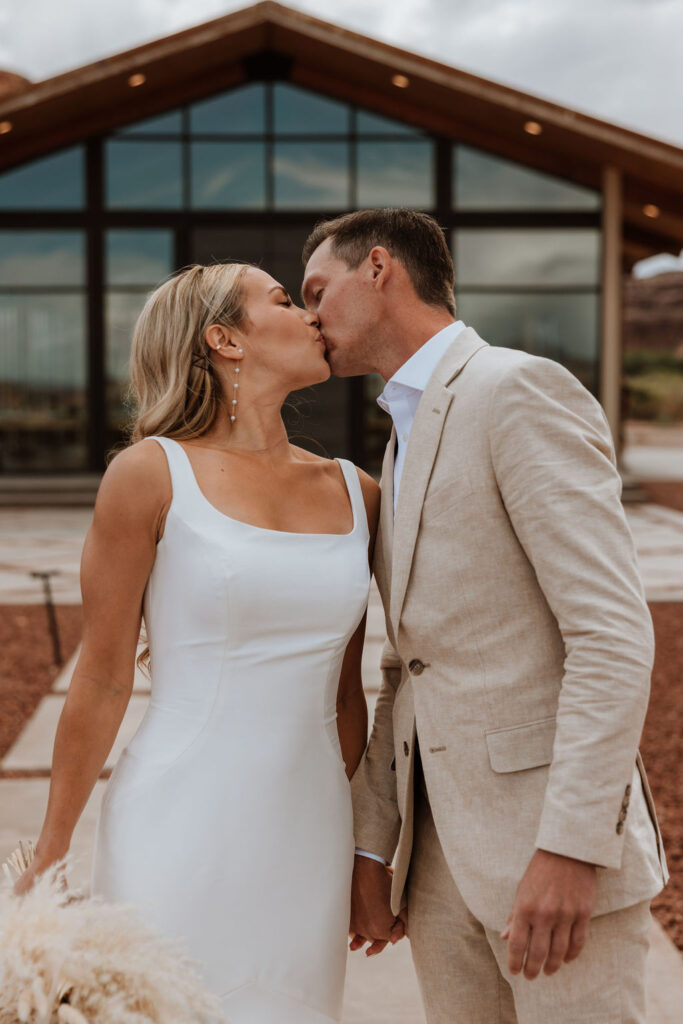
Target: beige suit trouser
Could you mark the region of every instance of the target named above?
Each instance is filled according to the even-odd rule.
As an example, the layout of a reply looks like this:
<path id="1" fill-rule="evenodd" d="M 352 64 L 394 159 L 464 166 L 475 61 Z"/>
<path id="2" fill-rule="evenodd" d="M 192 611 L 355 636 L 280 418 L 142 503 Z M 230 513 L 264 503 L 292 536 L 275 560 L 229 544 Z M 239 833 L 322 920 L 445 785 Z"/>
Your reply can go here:
<path id="1" fill-rule="evenodd" d="M 416 749 L 414 843 L 406 889 L 411 948 L 428 1024 L 645 1024 L 645 966 L 650 918 L 649 901 L 591 919 L 586 945 L 578 958 L 549 977 L 542 974 L 532 981 L 510 974 L 506 966 L 507 946 L 496 931 L 486 928 L 473 916 L 460 895 L 447 866 L 430 809 L 419 754 Z"/>

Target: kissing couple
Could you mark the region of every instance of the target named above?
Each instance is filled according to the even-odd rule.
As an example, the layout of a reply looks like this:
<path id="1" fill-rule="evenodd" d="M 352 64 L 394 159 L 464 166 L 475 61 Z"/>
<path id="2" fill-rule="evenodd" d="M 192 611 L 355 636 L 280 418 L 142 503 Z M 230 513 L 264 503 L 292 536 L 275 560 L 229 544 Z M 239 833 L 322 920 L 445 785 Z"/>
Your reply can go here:
<path id="1" fill-rule="evenodd" d="M 654 635 L 624 511 L 611 434 L 600 405 L 570 372 L 554 361 L 488 343 L 455 317 L 453 262 L 438 223 L 418 211 L 381 209 L 356 212 L 316 225 L 304 248 L 303 308 L 263 269 L 236 263 L 189 267 L 150 294 L 136 325 L 130 363 L 135 412 L 129 444 L 111 460 L 102 480 L 82 556 L 83 642 L 56 733 L 48 804 L 33 864 L 15 885 L 21 890 L 69 849 L 73 830 L 106 761 L 130 698 L 142 619 L 148 647 L 136 659 L 151 672 L 151 699 L 144 718 L 112 770 L 99 811 L 91 878 L 91 893 L 137 906 L 160 931 L 182 940 L 233 1024 L 328 1024 L 341 1019 L 348 946 L 372 954 L 408 938 L 429 1024 L 645 1024 L 644 979 L 651 900 L 669 876 L 638 743 L 648 704 Z M 394 420 L 380 483 L 344 458 L 322 458 L 290 443 L 281 414 L 288 394 L 329 378 L 378 373 L 387 383 L 378 401 Z M 369 741 L 361 664 L 371 573 L 383 600 L 387 637 L 381 660 L 382 682 Z"/>

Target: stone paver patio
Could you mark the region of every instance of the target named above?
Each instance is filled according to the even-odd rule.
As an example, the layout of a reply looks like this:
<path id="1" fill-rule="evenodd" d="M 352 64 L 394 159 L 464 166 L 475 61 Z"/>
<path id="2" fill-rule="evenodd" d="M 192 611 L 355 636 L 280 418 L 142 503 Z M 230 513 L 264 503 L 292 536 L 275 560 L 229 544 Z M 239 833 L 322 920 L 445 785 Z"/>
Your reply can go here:
<path id="1" fill-rule="evenodd" d="M 42 603 L 42 584 L 28 575 L 32 571 L 58 570 L 51 583 L 55 602 L 78 604 L 81 599 L 78 579 L 81 548 L 93 512 L 88 509 L 0 509 L 0 603 Z M 0 862 L 10 853 L 20 838 L 37 838 L 47 801 L 52 748 L 56 727 L 78 652 L 75 652 L 1 763 L 0 769 L 22 770 L 35 777 L 12 779 L 0 778 Z M 424 1016 L 407 940 L 368 960 L 363 953 L 349 954 L 344 1024 L 424 1024 Z M 648 597 L 652 601 L 683 601 L 683 514 L 654 505 L 634 505 L 626 508 Z M 651 929 L 651 950 L 648 967 L 649 1024 L 673 1024 L 680 1019 L 680 1007 L 683 1003 L 683 959 L 657 923 Z M 374 583 L 371 593 L 363 671 L 371 722 L 379 683 L 379 657 L 384 635 L 383 611 Z M 98 780 L 73 836 L 72 849 L 77 859 L 71 883 L 87 888 L 96 819 L 106 780 Z M 111 768 L 140 723 L 149 699 L 149 680 L 139 672 L 135 676 L 134 692 L 106 765 Z"/>

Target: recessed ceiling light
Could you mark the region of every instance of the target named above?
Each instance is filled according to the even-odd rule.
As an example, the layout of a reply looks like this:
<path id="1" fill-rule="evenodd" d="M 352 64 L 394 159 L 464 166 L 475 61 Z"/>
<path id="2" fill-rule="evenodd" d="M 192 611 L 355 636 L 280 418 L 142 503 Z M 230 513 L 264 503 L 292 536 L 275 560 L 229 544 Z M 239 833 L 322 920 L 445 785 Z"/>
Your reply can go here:
<path id="1" fill-rule="evenodd" d="M 132 75 L 128 79 L 128 85 L 133 88 L 138 87 L 142 85 L 146 82 L 146 75 L 141 73 L 137 73 Z"/>
<path id="2" fill-rule="evenodd" d="M 13 130 L 13 126 L 12 122 L 6 120 L 1 122 L 0 123 L 0 134 L 7 134 Z"/>
<path id="3" fill-rule="evenodd" d="M 647 204 L 643 206 L 642 211 L 644 215 L 650 218 L 654 219 L 659 217 L 661 212 L 659 207 L 654 204 Z"/>
<path id="4" fill-rule="evenodd" d="M 535 121 L 527 121 L 524 125 L 524 129 L 528 134 L 536 136 L 541 134 L 543 132 L 543 128 L 541 124 Z"/>
<path id="5" fill-rule="evenodd" d="M 399 88 L 407 88 L 410 84 L 410 79 L 406 76 L 402 74 L 395 74 L 391 80 L 393 85 Z"/>

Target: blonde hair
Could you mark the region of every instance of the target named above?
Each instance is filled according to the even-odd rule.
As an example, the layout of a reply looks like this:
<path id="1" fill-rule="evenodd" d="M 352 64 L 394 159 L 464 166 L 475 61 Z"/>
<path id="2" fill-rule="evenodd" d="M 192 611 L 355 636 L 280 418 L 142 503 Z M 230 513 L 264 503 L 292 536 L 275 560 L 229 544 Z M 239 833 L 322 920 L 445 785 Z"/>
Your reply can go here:
<path id="1" fill-rule="evenodd" d="M 210 266 L 193 265 L 166 281 L 150 294 L 138 318 L 134 331 L 130 362 L 131 387 L 129 393 L 135 406 L 135 415 L 130 432 L 130 444 L 154 434 L 187 439 L 201 435 L 211 427 L 218 413 L 223 397 L 220 380 L 214 370 L 204 335 L 209 325 L 218 324 L 230 328 L 245 326 L 244 279 L 250 264 L 224 263 Z"/>
<path id="2" fill-rule="evenodd" d="M 128 396 L 136 409 L 126 444 L 132 444 L 151 435 L 159 435 L 179 439 L 188 439 L 203 435 L 213 424 L 224 400 L 221 383 L 212 363 L 205 337 L 206 329 L 213 324 L 237 329 L 246 327 L 244 278 L 251 264 L 234 262 L 209 266 L 191 265 L 163 283 L 149 295 L 135 325 L 130 360 L 130 385 Z M 137 665 L 149 672 L 150 654 L 148 644 L 136 659 Z M 147 639 L 144 630 L 140 632 L 142 643 Z"/>

